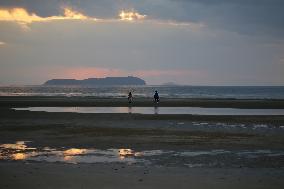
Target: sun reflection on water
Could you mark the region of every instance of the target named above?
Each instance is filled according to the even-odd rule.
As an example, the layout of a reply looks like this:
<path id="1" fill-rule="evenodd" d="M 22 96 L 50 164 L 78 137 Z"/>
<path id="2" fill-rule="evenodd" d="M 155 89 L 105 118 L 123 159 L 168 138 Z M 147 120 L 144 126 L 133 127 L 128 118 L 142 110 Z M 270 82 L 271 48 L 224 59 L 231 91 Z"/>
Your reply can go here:
<path id="1" fill-rule="evenodd" d="M 83 148 L 67 148 L 59 149 L 48 147 L 42 147 L 36 148 L 28 147 L 27 143 L 30 143 L 27 141 L 18 141 L 13 144 L 12 143 L 6 144 L 0 144 L 0 160 L 30 161 L 39 161 L 56 162 L 75 163 L 73 164 L 82 163 L 104 163 L 117 162 L 130 163 L 145 161 L 137 159 L 138 156 L 142 156 L 143 152 L 137 152 L 132 149 L 127 148 L 115 149 L 109 149 L 103 150 L 92 148 L 85 149 Z"/>
<path id="2" fill-rule="evenodd" d="M 12 144 L 4 144 L 0 145 L 1 148 L 9 149 L 18 150 L 34 150 L 37 148 L 30 148 L 30 147 L 28 148 L 26 144 L 26 143 L 30 141 L 17 141 L 16 143 Z"/>
<path id="3" fill-rule="evenodd" d="M 118 152 L 120 159 L 123 159 L 127 157 L 135 157 L 140 156 L 143 154 L 140 152 L 135 152 L 134 150 L 130 149 L 119 149 Z"/>
<path id="4" fill-rule="evenodd" d="M 24 153 L 14 153 L 16 154 L 12 154 L 11 158 L 14 160 L 25 160 L 28 156 Z"/>
<path id="5" fill-rule="evenodd" d="M 63 159 L 64 161 L 69 162 L 73 162 L 74 160 L 74 156 L 64 156 Z"/>
<path id="6" fill-rule="evenodd" d="M 73 148 L 66 150 L 63 152 L 64 156 L 68 156 L 81 155 L 87 153 L 87 149 L 80 149 L 76 148 Z"/>
<path id="7" fill-rule="evenodd" d="M 64 147 L 60 148 L 42 147 L 32 148 L 28 147 L 29 142 L 23 141 L 19 141 L 13 144 L 0 144 L 0 161 L 21 161 L 25 162 L 29 161 L 42 162 L 75 164 L 82 163 L 122 163 L 131 165 L 132 164 L 140 164 L 149 165 L 158 161 L 163 164 L 165 158 L 173 163 L 177 163 L 176 159 L 188 159 L 192 162 L 183 164 L 188 167 L 213 166 L 207 163 L 208 158 L 215 158 L 217 162 L 223 160 L 223 158 L 220 159 L 221 156 L 227 158 L 232 158 L 232 164 L 237 159 L 243 161 L 251 162 L 251 158 L 276 158 L 278 159 L 284 157 L 284 150 L 272 150 L 268 149 L 256 150 L 249 150 L 233 151 L 221 149 L 195 150 L 175 151 L 151 150 L 135 151 L 134 149 L 126 148 L 122 148 L 118 149 L 114 148 L 109 149 L 81 148 L 68 148 Z M 204 158 L 201 163 L 199 157 Z M 198 162 L 194 162 L 196 159 Z"/>

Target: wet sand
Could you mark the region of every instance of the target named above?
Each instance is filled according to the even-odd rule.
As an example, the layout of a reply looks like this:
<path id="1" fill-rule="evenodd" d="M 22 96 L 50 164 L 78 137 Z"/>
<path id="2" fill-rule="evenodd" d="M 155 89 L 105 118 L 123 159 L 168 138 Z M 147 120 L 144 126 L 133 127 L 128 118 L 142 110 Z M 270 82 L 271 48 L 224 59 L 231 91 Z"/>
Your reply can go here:
<path id="1" fill-rule="evenodd" d="M 0 163 L 0 175 L 1 177 L 0 188 L 40 188 L 44 189 L 51 188 L 67 188 L 71 189 L 86 188 L 123 188 L 127 189 L 138 188 L 164 188 L 162 189 L 172 188 L 189 189 L 187 188 L 205 189 L 218 188 L 225 189 L 229 188 L 236 189 L 242 188 L 259 189 L 282 188 L 284 183 L 283 178 L 283 170 L 267 169 L 251 169 L 247 168 L 237 169 L 217 169 L 195 168 L 190 169 L 170 167 L 151 167 L 125 166 L 118 164 L 111 165 L 107 164 L 86 164 L 70 165 L 62 164 L 32 163 L 26 164 L 20 163 Z"/>
<path id="2" fill-rule="evenodd" d="M 127 98 L 107 98 L 85 97 L 35 97 L 37 96 L 29 97 L 30 96 L 23 97 L 25 96 L 6 97 L 2 96 L 0 99 L 0 107 L 23 107 L 34 106 L 32 107 L 41 106 L 61 106 L 76 107 L 80 106 L 84 107 L 90 106 L 113 107 L 128 106 Z M 162 98 L 159 106 L 164 107 L 204 107 L 227 108 L 235 108 L 274 109 L 284 109 L 284 100 L 262 99 L 199 99 L 177 98 Z M 153 99 L 149 98 L 135 98 L 131 106 L 149 107 L 153 107 Z"/>
<path id="3" fill-rule="evenodd" d="M 13 143 L 17 141 L 31 141 L 31 147 L 69 148 L 126 149 L 132 149 L 136 151 L 147 150 L 169 150 L 173 151 L 204 150 L 214 150 L 219 149 L 233 151 L 260 150 L 274 150 L 284 152 L 284 116 L 204 116 L 182 115 L 149 115 L 127 114 L 89 114 L 67 113 L 55 113 L 20 111 L 13 111 L 9 107 L 40 106 L 120 106 L 125 103 L 123 99 L 102 99 L 70 98 L 14 97 L 0 97 L 0 144 Z M 103 163 L 82 163 L 78 164 L 38 162 L 19 160 L 0 160 L 0 188 L 128 188 L 216 188 L 283 188 L 284 184 L 283 178 L 284 174 L 284 156 L 262 156 L 255 158 L 240 159 L 229 156 L 217 155 L 218 156 L 202 155 L 204 156 L 192 157 L 158 156 L 158 160 L 149 165 L 145 164 Z M 159 105 L 170 106 L 192 105 L 208 107 L 283 108 L 283 101 L 263 100 L 213 100 L 187 99 L 185 104 L 180 99 L 176 100 L 167 99 Z M 186 167 L 189 162 L 219 162 L 213 166 L 205 166 L 196 168 Z M 152 102 L 140 99 L 135 105 L 151 106 Z"/>

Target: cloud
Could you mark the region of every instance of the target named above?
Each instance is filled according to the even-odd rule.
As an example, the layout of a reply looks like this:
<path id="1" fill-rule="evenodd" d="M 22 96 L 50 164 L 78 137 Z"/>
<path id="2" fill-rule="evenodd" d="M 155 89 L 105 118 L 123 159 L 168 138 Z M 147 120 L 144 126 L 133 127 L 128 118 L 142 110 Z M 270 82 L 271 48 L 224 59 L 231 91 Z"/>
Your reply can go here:
<path id="1" fill-rule="evenodd" d="M 135 71 L 134 70 L 133 75 L 135 75 L 146 78 L 147 77 L 152 77 L 169 76 L 177 76 L 175 77 L 188 76 L 193 74 L 197 74 L 198 73 L 190 70 L 138 70 L 140 71 Z"/>
<path id="2" fill-rule="evenodd" d="M 142 15 L 137 12 L 133 11 L 123 11 L 125 10 L 121 11 L 119 15 L 120 19 L 121 20 L 125 20 L 129 21 L 138 20 L 145 19 L 146 17 L 146 15 Z"/>
<path id="3" fill-rule="evenodd" d="M 36 16 L 38 15 L 32 14 L 28 14 L 26 10 L 21 8 L 14 8 L 12 9 L 0 9 L 0 20 L 3 21 L 13 21 L 21 23 L 30 23 L 34 21 L 41 21 L 42 19 L 43 18 Z"/>
<path id="4" fill-rule="evenodd" d="M 42 22 L 56 20 L 62 20 L 66 19 L 71 20 L 83 20 L 92 19 L 96 20 L 95 18 L 91 18 L 71 9 L 66 7 L 65 9 L 64 7 L 64 15 L 62 16 L 55 16 L 45 17 L 41 17 L 33 13 L 29 13 L 23 8 L 22 8 L 0 9 L 0 21 L 6 21 L 15 22 L 21 24 L 29 24 L 35 22 Z"/>
<path id="5" fill-rule="evenodd" d="M 209 18 L 206 10 L 220 9 L 232 4 L 228 3 L 212 4 L 204 2 L 200 3 L 189 0 L 192 6 L 186 11 L 186 6 L 181 6 L 186 1 L 145 1 L 133 1 L 128 6 L 124 4 L 119 7 L 117 3 L 112 6 L 112 0 L 103 1 L 87 0 L 77 4 L 70 3 L 69 13 L 63 9 L 58 12 L 48 11 L 44 13 L 40 11 L 43 5 L 38 2 L 36 7 L 31 8 L 29 3 L 22 7 L 23 19 L 16 14 L 12 14 L 14 6 L 0 8 L 2 10 L 6 10 L 10 21 L 0 21 L 0 38 L 6 45 L 1 45 L 0 52 L 0 79 L 2 83 L 39 84 L 50 78 L 63 77 L 72 77 L 83 78 L 88 77 L 123 76 L 132 75 L 141 77 L 151 84 L 159 84 L 170 81 L 183 84 L 207 84 L 218 85 L 268 83 L 283 84 L 284 66 L 278 62 L 283 54 L 284 44 L 279 37 L 275 36 L 275 40 L 256 35 L 243 35 L 238 32 L 226 29 L 222 26 L 215 28 L 210 21 L 204 18 Z M 140 19 L 134 16 L 132 20 L 122 20 L 119 16 L 121 10 L 128 11 L 147 16 Z M 94 6 L 103 7 L 102 9 L 111 11 L 104 14 L 97 12 Z M 29 27 L 28 31 L 22 30 L 19 24 Z M 54 9 L 60 8 L 59 4 L 53 4 Z M 213 19 L 217 19 L 212 12 L 208 11 Z M 48 1 L 36 1 L 44 3 L 54 2 L 55 0 Z M 202 13 L 204 17 L 194 17 Z M 202 7 L 204 12 L 199 13 Z M 224 18 L 224 23 L 228 18 Z"/>
<path id="6" fill-rule="evenodd" d="M 73 7 L 73 9 L 78 10 L 91 17 L 107 19 L 117 18 L 118 14 L 121 10 L 135 10 L 141 15 L 147 15 L 147 19 L 168 21 L 171 20 L 177 23 L 202 23 L 207 26 L 218 29 L 232 31 L 251 36 L 257 35 L 275 38 L 284 38 L 284 27 L 283 23 L 284 17 L 284 13 L 283 9 L 284 5 L 284 0 L 154 0 L 142 0 L 138 1 L 128 0 L 86 0 L 82 1 L 74 0 L 50 0 L 46 1 L 32 0 L 0 0 L 0 7 L 7 8 L 21 7 L 30 12 L 32 12 L 41 17 L 48 17 L 61 14 L 61 7 Z"/>
<path id="7" fill-rule="evenodd" d="M 146 19 L 147 15 L 141 14 L 134 10 L 133 9 L 129 11 L 124 10 L 120 11 L 116 18 L 101 18 L 91 17 L 84 14 L 69 7 L 63 7 L 63 15 L 54 15 L 46 17 L 41 17 L 34 13 L 29 13 L 26 9 L 22 8 L 11 8 L 7 9 L 0 8 L 0 22 L 14 22 L 20 24 L 25 29 L 30 29 L 27 25 L 38 22 L 48 22 L 62 20 L 80 20 L 84 21 L 105 22 L 122 22 L 126 21 L 127 22 L 142 21 Z M 187 23 L 183 22 L 179 23 L 172 20 L 165 20 L 167 21 L 152 19 L 146 21 L 156 24 L 162 24 L 172 26 L 187 26 L 193 29 L 204 27 L 204 24 Z"/>
<path id="8" fill-rule="evenodd" d="M 179 14 L 173 15 L 175 20 L 182 21 L 204 22 L 210 27 L 220 29 L 237 32 L 243 35 L 248 35 L 250 36 L 259 35 L 263 37 L 268 37 L 279 38 L 284 39 L 284 24 L 283 26 L 284 14 L 283 9 L 284 5 L 284 1 L 280 0 L 212 0 L 177 0 L 171 2 L 178 4 L 179 9 L 181 13 Z"/>

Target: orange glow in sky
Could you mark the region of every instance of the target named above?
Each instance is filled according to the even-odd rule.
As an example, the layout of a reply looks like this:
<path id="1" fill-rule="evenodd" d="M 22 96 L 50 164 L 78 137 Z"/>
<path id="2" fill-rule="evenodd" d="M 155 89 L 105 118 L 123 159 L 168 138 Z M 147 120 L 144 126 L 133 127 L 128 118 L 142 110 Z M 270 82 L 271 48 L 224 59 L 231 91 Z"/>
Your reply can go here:
<path id="1" fill-rule="evenodd" d="M 111 76 L 123 76 L 128 73 L 121 70 L 117 69 L 97 68 L 91 67 L 79 67 L 75 68 L 68 68 L 61 73 L 60 75 L 63 75 L 68 78 L 82 79 L 91 78 L 101 78 Z"/>
<path id="2" fill-rule="evenodd" d="M 59 67 L 57 74 L 49 77 L 56 77 L 77 79 L 98 78 L 111 77 L 130 76 L 134 76 L 143 78 L 152 77 L 170 76 L 175 77 L 182 76 L 195 75 L 199 75 L 203 73 L 191 70 L 169 70 L 171 71 L 165 70 L 141 70 L 131 71 L 120 69 L 114 69 L 95 67 L 79 67 L 67 68 L 63 68 Z"/>

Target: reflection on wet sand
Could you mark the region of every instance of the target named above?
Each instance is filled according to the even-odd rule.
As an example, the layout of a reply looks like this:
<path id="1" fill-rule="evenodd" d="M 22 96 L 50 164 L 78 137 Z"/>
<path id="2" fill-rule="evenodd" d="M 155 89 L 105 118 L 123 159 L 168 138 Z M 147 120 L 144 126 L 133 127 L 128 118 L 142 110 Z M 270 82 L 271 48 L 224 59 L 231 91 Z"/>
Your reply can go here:
<path id="1" fill-rule="evenodd" d="M 188 167 L 205 166 L 212 166 L 224 164 L 223 160 L 226 159 L 232 163 L 241 161 L 244 162 L 250 162 L 252 158 L 253 161 L 263 158 L 284 158 L 284 151 L 279 151 L 266 149 L 260 150 L 251 150 L 233 151 L 221 149 L 201 150 L 203 151 L 194 150 L 172 151 L 155 150 L 137 151 L 128 148 L 100 150 L 93 148 L 83 149 L 85 148 L 71 148 L 60 150 L 48 147 L 34 148 L 28 147 L 26 141 L 20 141 L 13 144 L 0 144 L 0 160 L 29 161 L 35 161 L 58 162 L 71 163 L 75 164 L 80 163 L 112 163 L 116 162 L 119 163 L 134 164 L 132 163 L 150 164 L 159 162 L 163 164 L 165 160 L 174 163 L 182 163 Z"/>
<path id="2" fill-rule="evenodd" d="M 159 108 L 160 107 L 156 106 L 154 108 L 154 114 L 159 114 Z"/>
<path id="3" fill-rule="evenodd" d="M 80 149 L 76 148 L 73 148 L 63 151 L 64 156 L 68 156 L 77 155 L 85 154 L 87 151 L 87 149 Z"/>
<path id="4" fill-rule="evenodd" d="M 87 149 L 80 149 L 76 148 L 73 148 L 63 151 L 63 155 L 63 159 L 65 162 L 76 163 L 76 158 L 75 160 L 74 156 L 86 154 L 87 153 Z M 62 154 L 60 151 L 56 154 L 60 156 L 60 154 Z"/>
<path id="5" fill-rule="evenodd" d="M 28 141 L 18 141 L 13 144 L 4 144 L 0 145 L 0 160 L 23 160 L 42 161 L 55 162 L 78 163 L 91 163 L 102 162 L 100 163 L 109 162 L 119 162 L 132 163 L 137 161 L 133 158 L 141 155 L 141 152 L 136 152 L 131 149 L 116 149 L 100 150 L 92 148 L 88 149 L 80 148 L 72 148 L 68 149 L 58 150 L 54 148 L 47 147 L 39 148 L 32 148 L 27 146 Z"/>
<path id="6" fill-rule="evenodd" d="M 18 108 L 11 108 L 17 111 L 24 110 L 33 111 L 56 112 L 66 112 L 87 113 L 122 113 L 145 114 L 183 114 L 206 115 L 284 115 L 284 109 L 249 109 L 227 108 L 214 108 L 192 107 L 160 107 L 156 104 L 153 109 L 153 107 L 132 107 L 131 105 L 127 107 L 78 107 L 74 108 L 70 107 L 40 107 Z"/>
<path id="7" fill-rule="evenodd" d="M 118 153 L 121 159 L 123 159 L 127 157 L 135 157 L 140 156 L 143 154 L 140 152 L 134 152 L 133 150 L 129 149 L 120 149 L 119 148 Z"/>
<path id="8" fill-rule="evenodd" d="M 65 156 L 63 157 L 64 161 L 69 162 L 74 162 L 74 157 L 72 156 Z"/>
<path id="9" fill-rule="evenodd" d="M 133 156 L 134 155 L 132 150 L 130 149 L 119 149 L 118 154 L 119 152 L 119 155 L 124 157 L 125 156 Z"/>
<path id="10" fill-rule="evenodd" d="M 131 114 L 132 114 L 132 107 L 130 105 L 128 108 L 128 113 Z"/>
<path id="11" fill-rule="evenodd" d="M 27 159 L 28 156 L 24 153 L 14 153 L 16 154 L 12 154 L 12 156 L 11 156 L 13 160 L 23 160 Z"/>
<path id="12" fill-rule="evenodd" d="M 28 158 L 29 157 L 28 153 L 35 153 L 32 151 L 37 149 L 36 148 L 28 147 L 27 147 L 26 143 L 30 142 L 28 141 L 17 141 L 13 144 L 4 144 L 0 145 L 0 149 L 2 149 L 0 152 L 1 152 L 0 159 L 6 159 L 8 158 L 14 160 L 24 160 Z"/>
<path id="13" fill-rule="evenodd" d="M 30 148 L 29 146 L 29 149 L 25 143 L 30 142 L 28 141 L 17 141 L 16 143 L 12 144 L 4 144 L 0 145 L 1 148 L 11 149 L 18 150 L 34 150 L 37 148 Z"/>

